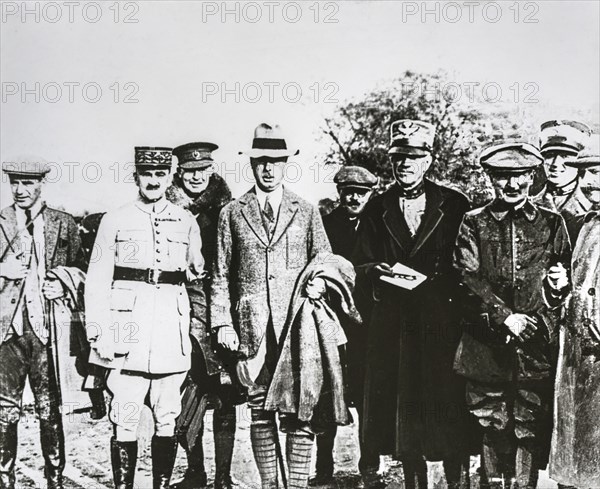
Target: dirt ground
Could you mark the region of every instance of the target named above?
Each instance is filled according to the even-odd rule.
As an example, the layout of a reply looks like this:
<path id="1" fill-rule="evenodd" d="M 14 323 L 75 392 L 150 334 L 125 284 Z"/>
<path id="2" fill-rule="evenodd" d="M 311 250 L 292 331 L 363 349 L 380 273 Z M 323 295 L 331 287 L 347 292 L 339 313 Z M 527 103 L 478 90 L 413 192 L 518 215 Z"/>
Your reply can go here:
<path id="1" fill-rule="evenodd" d="M 67 458 L 66 479 L 66 488 L 104 489 L 113 487 L 109 451 L 109 441 L 112 430 L 107 418 L 97 421 L 91 420 L 87 411 L 64 416 Z M 41 489 L 46 487 L 43 477 L 43 460 L 40 453 L 38 424 L 32 405 L 27 403 L 19 430 L 19 446 L 17 470 L 17 489 L 36 488 Z M 249 412 L 244 405 L 238 408 L 238 425 L 233 465 L 233 476 L 240 489 L 260 489 L 258 474 L 251 451 L 249 429 Z M 340 489 L 351 489 L 356 487 L 358 480 L 357 464 L 358 460 L 357 425 L 339 428 L 335 446 L 336 484 L 325 487 Z M 151 415 L 148 410 L 143 413 L 139 435 L 140 451 L 135 482 L 136 489 L 152 489 L 150 450 L 149 446 L 152 433 Z M 206 468 L 210 478 L 214 471 L 214 452 L 212 444 L 212 412 L 208 412 L 204 439 Z M 385 458 L 381 468 L 386 470 L 390 489 L 403 488 L 401 466 Z M 432 462 L 429 466 L 430 480 L 429 486 L 433 489 L 445 489 L 445 485 L 440 464 Z M 172 481 L 176 481 L 182 477 L 186 467 L 185 453 L 180 448 Z M 477 469 L 479 464 L 479 459 L 473 456 L 471 466 L 472 478 L 471 487 L 475 489 L 478 485 Z M 539 484 L 539 489 L 553 489 L 557 487 L 543 472 Z"/>

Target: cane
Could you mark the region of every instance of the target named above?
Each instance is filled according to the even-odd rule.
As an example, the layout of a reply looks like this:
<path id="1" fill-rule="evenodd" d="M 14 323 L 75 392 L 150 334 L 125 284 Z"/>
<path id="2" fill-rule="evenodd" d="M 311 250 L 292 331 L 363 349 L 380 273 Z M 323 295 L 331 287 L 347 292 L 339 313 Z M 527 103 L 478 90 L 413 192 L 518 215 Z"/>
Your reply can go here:
<path id="1" fill-rule="evenodd" d="M 57 394 L 60 412 L 62 413 L 62 398 L 59 363 L 58 344 L 58 338 L 55 314 L 55 308 L 54 301 L 47 301 L 49 333 L 49 341 L 53 373 L 55 377 Z"/>
<path id="2" fill-rule="evenodd" d="M 255 382 L 251 380 L 246 364 L 244 360 L 238 360 L 236 367 L 236 374 L 241 385 L 250 391 L 256 391 L 259 387 Z M 278 434 L 278 430 L 276 428 L 275 447 L 282 480 L 284 488 L 288 489 L 287 479 L 283 456 Z"/>

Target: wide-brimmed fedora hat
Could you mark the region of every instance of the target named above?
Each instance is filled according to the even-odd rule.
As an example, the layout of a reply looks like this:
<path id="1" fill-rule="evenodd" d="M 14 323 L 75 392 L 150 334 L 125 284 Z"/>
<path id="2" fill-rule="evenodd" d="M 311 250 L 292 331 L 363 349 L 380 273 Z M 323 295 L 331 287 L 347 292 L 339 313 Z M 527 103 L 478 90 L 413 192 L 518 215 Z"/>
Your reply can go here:
<path id="1" fill-rule="evenodd" d="M 286 142 L 281 129 L 278 125 L 270 125 L 266 123 L 261 123 L 255 130 L 251 149 L 238 152 L 253 158 L 279 158 L 293 156 L 299 154 L 299 150 L 294 150 L 288 149 Z"/>

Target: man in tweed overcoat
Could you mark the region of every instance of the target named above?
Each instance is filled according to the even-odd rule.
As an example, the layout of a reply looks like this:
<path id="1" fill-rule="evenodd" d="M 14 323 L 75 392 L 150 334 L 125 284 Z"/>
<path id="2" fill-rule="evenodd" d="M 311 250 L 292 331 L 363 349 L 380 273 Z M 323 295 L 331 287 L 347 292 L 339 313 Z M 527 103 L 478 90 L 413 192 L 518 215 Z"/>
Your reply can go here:
<path id="1" fill-rule="evenodd" d="M 284 167 L 288 157 L 296 153 L 289 151 L 277 127 L 261 124 L 256 130 L 252 149 L 245 153 L 250 157 L 256 185 L 240 198 L 224 207 L 219 218 L 215 269 L 211 289 L 210 312 L 211 326 L 217 333 L 219 343 L 226 348 L 239 352 L 240 359 L 237 369 L 242 384 L 248 387 L 249 404 L 252 409 L 251 440 L 263 488 L 277 488 L 277 435 L 274 414 L 263 410 L 266 391 L 272 378 L 279 351 L 279 342 L 295 284 L 300 274 L 314 256 L 321 252 L 330 252 L 330 247 L 318 210 L 283 186 Z M 289 419 L 281 426 L 287 433 L 287 452 L 289 472 L 288 488 L 306 488 L 314 434 L 306 427 Z M 308 284 L 306 293 L 309 297 L 318 298 L 325 292 L 325 286 L 320 278 Z"/>

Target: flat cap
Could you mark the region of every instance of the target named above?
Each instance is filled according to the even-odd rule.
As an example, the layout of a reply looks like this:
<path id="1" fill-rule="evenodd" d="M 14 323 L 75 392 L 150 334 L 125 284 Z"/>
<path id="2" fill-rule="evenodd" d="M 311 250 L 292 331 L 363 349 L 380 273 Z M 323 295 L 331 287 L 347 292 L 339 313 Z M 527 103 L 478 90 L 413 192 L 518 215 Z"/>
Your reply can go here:
<path id="1" fill-rule="evenodd" d="M 338 171 L 334 177 L 334 182 L 340 187 L 348 187 L 370 189 L 377 185 L 378 181 L 378 178 L 365 168 L 357 166 L 344 166 Z"/>
<path id="2" fill-rule="evenodd" d="M 591 129 L 585 124 L 580 122 L 569 120 L 552 120 L 543 123 L 541 126 L 540 137 L 540 148 L 542 153 L 553 151 L 560 151 L 569 153 L 575 155 L 585 147 L 591 134 Z"/>
<path id="3" fill-rule="evenodd" d="M 479 159 L 480 165 L 487 170 L 494 171 L 516 172 L 530 170 L 535 168 L 542 164 L 543 160 L 543 156 L 537 148 L 529 143 L 519 142 L 504 142 L 506 143 L 496 144 L 485 149 L 481 153 Z"/>
<path id="4" fill-rule="evenodd" d="M 47 162 L 41 158 L 33 157 L 28 157 L 26 158 L 17 158 L 16 161 L 7 162 L 3 162 L 2 167 L 3 172 L 10 176 L 17 176 L 35 178 L 43 178 L 51 169 Z"/>
<path id="5" fill-rule="evenodd" d="M 390 148 L 387 154 L 404 154 L 418 156 L 423 156 L 429 154 L 432 150 L 435 134 L 435 128 L 432 124 L 425 122 L 416 120 L 402 119 L 392 123 L 390 127 Z"/>
<path id="6" fill-rule="evenodd" d="M 141 147 L 135 147 L 135 167 L 171 168 L 172 164 L 172 148 L 162 147 L 139 146 Z"/>
<path id="7" fill-rule="evenodd" d="M 600 134 L 592 134 L 588 142 L 588 145 L 581 151 L 579 153 L 577 157 L 565 161 L 565 165 L 580 168 L 586 168 L 600 165 Z"/>
<path id="8" fill-rule="evenodd" d="M 178 159 L 178 167 L 185 170 L 202 169 L 208 168 L 214 161 L 212 157 L 212 152 L 218 149 L 218 145 L 208 142 L 193 142 L 179 146 L 173 149 L 173 153 Z"/>

